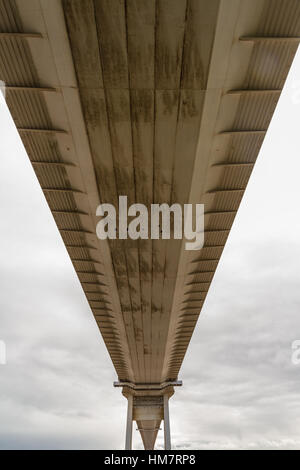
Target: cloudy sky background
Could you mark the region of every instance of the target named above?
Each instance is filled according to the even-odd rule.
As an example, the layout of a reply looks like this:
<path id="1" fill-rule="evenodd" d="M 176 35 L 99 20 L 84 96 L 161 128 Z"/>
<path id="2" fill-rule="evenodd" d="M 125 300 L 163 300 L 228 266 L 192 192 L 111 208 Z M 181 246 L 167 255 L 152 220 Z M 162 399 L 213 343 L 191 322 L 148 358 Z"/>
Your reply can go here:
<path id="1" fill-rule="evenodd" d="M 170 402 L 173 448 L 208 449 L 213 448 L 300 449 L 300 367 L 291 363 L 292 342 L 300 337 L 300 51 L 297 55 L 249 184 L 195 332 L 179 378 L 184 381 L 184 387 L 177 390 Z M 119 390 L 111 387 L 116 376 L 82 290 L 29 161 L 4 103 L 0 101 L 0 241 L 0 340 L 5 341 L 7 349 L 7 365 L 0 365 L 0 449 L 117 449 L 124 447 L 126 403 Z M 140 434 L 134 431 L 134 447 L 141 448 Z M 158 440 L 158 448 L 163 446 L 163 434 L 161 430 Z"/>

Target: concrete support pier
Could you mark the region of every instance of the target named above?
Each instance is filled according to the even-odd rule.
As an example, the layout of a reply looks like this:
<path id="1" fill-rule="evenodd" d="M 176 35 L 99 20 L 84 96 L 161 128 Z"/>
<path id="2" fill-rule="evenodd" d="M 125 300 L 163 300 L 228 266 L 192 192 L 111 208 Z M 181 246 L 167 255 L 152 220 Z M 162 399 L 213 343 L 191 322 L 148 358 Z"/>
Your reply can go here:
<path id="1" fill-rule="evenodd" d="M 170 427 L 169 406 L 169 396 L 165 393 L 163 398 L 164 408 L 164 440 L 165 450 L 171 450 L 171 446 Z"/>
<path id="2" fill-rule="evenodd" d="M 133 395 L 129 394 L 127 397 L 128 402 L 127 415 L 126 431 L 125 450 L 131 450 L 132 448 L 132 436 L 133 416 Z"/>
<path id="3" fill-rule="evenodd" d="M 122 387 L 122 392 L 128 402 L 125 446 L 125 450 L 132 450 L 132 438 L 133 422 L 135 421 L 137 425 L 137 429 L 140 433 L 145 450 L 150 450 L 154 449 L 155 443 L 161 422 L 164 421 L 164 444 L 165 450 L 171 450 L 170 424 L 169 409 L 169 400 L 174 393 L 174 387 L 181 386 L 182 382 L 177 380 L 158 384 L 136 384 L 128 382 L 114 382 L 114 387 Z"/>

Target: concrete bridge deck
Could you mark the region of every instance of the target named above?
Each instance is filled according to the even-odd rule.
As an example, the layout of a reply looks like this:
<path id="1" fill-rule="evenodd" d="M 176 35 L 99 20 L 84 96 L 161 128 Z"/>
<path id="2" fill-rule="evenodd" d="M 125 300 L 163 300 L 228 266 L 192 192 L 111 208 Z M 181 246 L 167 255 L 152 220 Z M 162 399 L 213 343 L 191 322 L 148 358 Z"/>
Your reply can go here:
<path id="1" fill-rule="evenodd" d="M 166 449 L 171 447 L 168 407 L 168 400 L 178 382 L 178 374 L 221 255 L 300 39 L 300 2 L 295 0 L 27 0 L 0 0 L 0 79 L 5 80 L 8 105 L 73 264 L 117 373 L 119 385 L 128 399 L 127 448 L 131 447 L 132 420 L 136 420 L 146 449 L 153 448 L 160 423 L 164 418 Z M 96 235 L 96 207 L 105 202 L 117 205 L 119 195 L 127 195 L 129 203 L 205 204 L 205 244 L 201 251 L 185 251 L 183 240 L 99 240 Z"/>

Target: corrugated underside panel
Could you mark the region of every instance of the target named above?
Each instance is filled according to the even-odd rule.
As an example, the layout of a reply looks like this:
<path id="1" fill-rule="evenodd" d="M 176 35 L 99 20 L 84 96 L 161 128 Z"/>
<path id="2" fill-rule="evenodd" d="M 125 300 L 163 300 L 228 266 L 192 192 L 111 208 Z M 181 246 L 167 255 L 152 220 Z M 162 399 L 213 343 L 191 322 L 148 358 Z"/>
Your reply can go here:
<path id="1" fill-rule="evenodd" d="M 31 129 L 40 129 L 51 130 L 52 126 L 44 99 L 43 94 L 35 90 L 10 90 L 9 87 L 39 87 L 39 81 L 26 39 L 20 38 L 0 38 L 0 77 L 7 85 L 7 103 L 17 128 L 30 129 L 26 132 L 22 131 L 21 136 L 24 146 L 31 161 L 49 206 L 53 213 L 57 225 L 86 295 L 89 303 L 118 374 L 126 377 L 126 366 L 118 340 L 118 331 L 116 330 L 109 314 L 110 310 L 107 295 L 103 290 L 105 283 L 99 262 L 94 262 L 92 256 L 94 246 L 90 245 L 81 223 L 79 210 L 62 161 L 55 135 L 51 133 L 36 132 L 32 134 Z M 23 32 L 21 23 L 14 0 L 0 0 L 0 32 Z"/>
<path id="2" fill-rule="evenodd" d="M 225 244 L 227 237 L 225 233 L 206 233 L 205 240 L 205 246 L 213 246 L 208 253 L 208 248 L 203 249 L 200 256 L 196 255 L 192 268 L 186 282 L 186 290 L 182 306 L 183 317 L 177 328 L 177 336 L 174 342 L 172 356 L 169 362 L 169 376 L 173 378 L 177 377 L 193 331 L 198 319 L 204 299 L 208 291 L 215 269 L 210 274 L 207 264 L 202 261 L 207 257 L 219 259 L 223 247 L 216 246 Z M 298 42 L 265 42 L 261 41 L 254 45 L 247 76 L 241 89 L 248 90 L 274 90 L 282 88 L 298 46 Z M 252 165 L 241 166 L 237 165 L 223 168 L 219 178 L 218 188 L 211 188 L 211 200 L 207 199 L 206 211 L 217 214 L 207 214 L 205 221 L 205 229 L 230 229 L 252 171 Z M 267 2 L 255 35 L 259 36 L 290 37 L 300 37 L 300 2 L 291 0 L 286 1 L 276 0 Z M 267 130 L 280 94 L 249 94 L 241 96 L 233 127 L 225 131 L 242 131 Z M 255 163 L 265 135 L 243 133 L 232 135 L 227 143 L 227 152 L 226 163 Z M 197 292 L 202 292 L 201 301 L 193 303 L 192 300 Z M 217 213 L 224 210 L 229 215 Z"/>

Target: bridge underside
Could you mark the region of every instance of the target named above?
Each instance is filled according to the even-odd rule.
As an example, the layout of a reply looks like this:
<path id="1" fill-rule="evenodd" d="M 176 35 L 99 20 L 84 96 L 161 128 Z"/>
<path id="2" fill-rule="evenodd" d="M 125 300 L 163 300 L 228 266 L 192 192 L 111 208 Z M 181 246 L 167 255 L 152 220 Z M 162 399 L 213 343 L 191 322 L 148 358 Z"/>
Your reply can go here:
<path id="1" fill-rule="evenodd" d="M 161 420 L 167 420 L 167 400 L 173 393 L 180 368 L 244 192 L 299 42 L 300 30 L 300 2 L 295 0 L 27 0 L 0 0 L 0 79 L 5 80 L 7 102 L 107 348 L 129 404 L 129 421 L 136 420 L 146 448 L 153 448 Z M 111 203 L 117 207 L 120 195 L 128 196 L 128 204 L 141 203 L 149 207 L 151 203 L 203 203 L 205 207 L 205 244 L 201 251 L 186 251 L 182 240 L 99 240 L 96 236 L 96 208 L 101 203 Z"/>

